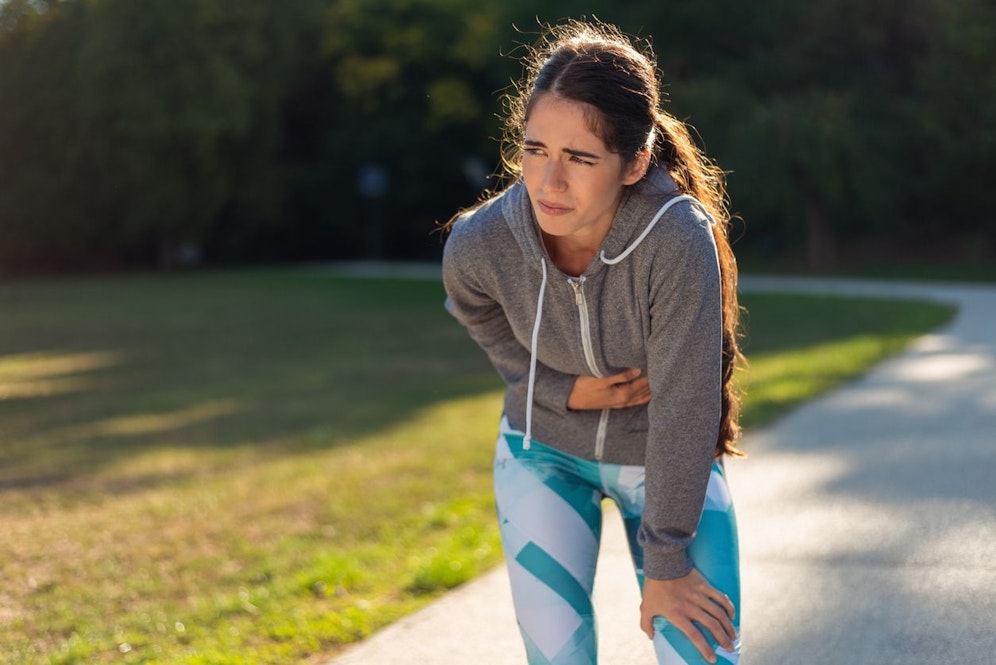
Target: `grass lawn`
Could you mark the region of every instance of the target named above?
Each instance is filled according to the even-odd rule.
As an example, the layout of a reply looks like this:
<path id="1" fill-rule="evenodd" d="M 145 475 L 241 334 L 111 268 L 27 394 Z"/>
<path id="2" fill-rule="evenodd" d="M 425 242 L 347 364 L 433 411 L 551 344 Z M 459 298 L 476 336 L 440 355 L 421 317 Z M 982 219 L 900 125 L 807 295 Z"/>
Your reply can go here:
<path id="1" fill-rule="evenodd" d="M 490 458 L 502 398 L 496 373 L 443 308 L 439 283 L 335 278 L 315 270 L 286 269 L 23 282 L 0 286 L 0 663 L 315 663 L 500 561 L 490 484 Z M 951 317 L 951 309 L 918 303 L 753 295 L 743 298 L 750 314 L 747 426 L 758 426 L 811 395 L 851 376 Z"/>

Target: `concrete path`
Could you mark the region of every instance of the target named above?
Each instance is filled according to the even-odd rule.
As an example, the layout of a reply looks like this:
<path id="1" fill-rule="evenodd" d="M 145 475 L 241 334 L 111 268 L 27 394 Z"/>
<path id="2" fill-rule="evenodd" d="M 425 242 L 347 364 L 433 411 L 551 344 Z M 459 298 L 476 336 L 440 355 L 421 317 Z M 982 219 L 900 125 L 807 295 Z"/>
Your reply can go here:
<path id="1" fill-rule="evenodd" d="M 748 665 L 843 665 L 928 664 L 991 665 L 996 662 L 996 287 L 810 279 L 743 278 L 743 290 L 924 298 L 959 304 L 960 311 L 953 324 L 916 342 L 904 353 L 879 365 L 863 378 L 795 410 L 772 427 L 749 433 L 744 444 L 751 457 L 727 465 L 739 517 L 744 603 L 744 662 Z M 328 665 L 463 665 L 518 665 L 526 662 L 517 632 L 504 570 L 497 569 L 347 651 Z M 596 582 L 596 606 L 600 611 L 600 663 L 650 665 L 655 662 L 648 640 L 638 631 L 638 597 L 617 514 L 609 516 Z"/>

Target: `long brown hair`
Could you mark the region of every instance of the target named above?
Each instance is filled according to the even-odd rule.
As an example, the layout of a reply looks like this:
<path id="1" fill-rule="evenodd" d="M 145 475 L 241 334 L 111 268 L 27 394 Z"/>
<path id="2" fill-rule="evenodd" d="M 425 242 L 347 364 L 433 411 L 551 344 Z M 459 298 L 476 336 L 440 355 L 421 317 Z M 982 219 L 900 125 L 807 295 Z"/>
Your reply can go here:
<path id="1" fill-rule="evenodd" d="M 731 223 L 723 171 L 698 148 L 687 125 L 661 108 L 661 86 L 654 53 L 649 43 L 632 41 L 612 25 L 574 21 L 546 28 L 544 35 L 525 58 L 526 76 L 502 101 L 505 108 L 505 129 L 500 152 L 507 182 L 520 176 L 524 131 L 531 107 L 542 94 L 549 93 L 584 104 L 594 111 L 588 119 L 591 131 L 627 163 L 649 149 L 652 163 L 666 169 L 681 191 L 700 200 L 716 222 L 712 229 L 718 253 L 722 285 L 723 360 L 722 365 L 722 413 L 715 455 L 744 455 L 735 445 L 740 433 L 739 423 L 740 397 L 734 383 L 735 368 L 744 360 L 739 348 L 740 308 L 737 295 L 737 266 L 728 235 Z"/>

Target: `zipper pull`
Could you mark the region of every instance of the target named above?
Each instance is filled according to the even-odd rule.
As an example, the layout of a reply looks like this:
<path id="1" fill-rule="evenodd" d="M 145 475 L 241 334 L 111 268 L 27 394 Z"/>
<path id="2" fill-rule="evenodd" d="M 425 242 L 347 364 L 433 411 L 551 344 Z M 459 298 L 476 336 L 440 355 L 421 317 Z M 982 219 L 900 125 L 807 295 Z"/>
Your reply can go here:
<path id="1" fill-rule="evenodd" d="M 576 279 L 567 279 L 568 283 L 572 286 L 575 292 L 577 306 L 581 307 L 583 303 L 583 284 L 586 279 L 583 275 Z"/>
<path id="2" fill-rule="evenodd" d="M 567 279 L 568 282 L 572 287 L 575 293 L 576 306 L 581 306 L 582 300 L 581 286 L 580 282 L 572 279 Z"/>

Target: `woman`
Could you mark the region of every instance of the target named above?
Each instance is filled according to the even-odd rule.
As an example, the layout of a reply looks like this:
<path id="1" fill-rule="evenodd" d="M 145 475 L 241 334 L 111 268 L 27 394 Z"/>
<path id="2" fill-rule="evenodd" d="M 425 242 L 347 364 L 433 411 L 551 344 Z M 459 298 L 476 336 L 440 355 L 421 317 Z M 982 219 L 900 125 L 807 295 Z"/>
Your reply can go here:
<path id="1" fill-rule="evenodd" d="M 610 26 L 572 22 L 553 29 L 534 51 L 525 81 L 510 100 L 503 162 L 515 181 L 501 192 L 452 220 L 442 263 L 449 309 L 485 351 L 507 385 L 495 463 L 496 503 L 517 618 L 530 663 L 595 663 L 597 650 L 591 594 L 601 528 L 601 500 L 611 498 L 620 506 L 642 594 L 641 628 L 653 641 L 659 663 L 739 662 L 739 581 L 735 519 L 721 464 L 724 455 L 737 455 L 737 400 L 731 385 L 737 349 L 736 265 L 729 244 L 722 172 L 697 150 L 685 125 L 662 111 L 654 59 Z"/>

